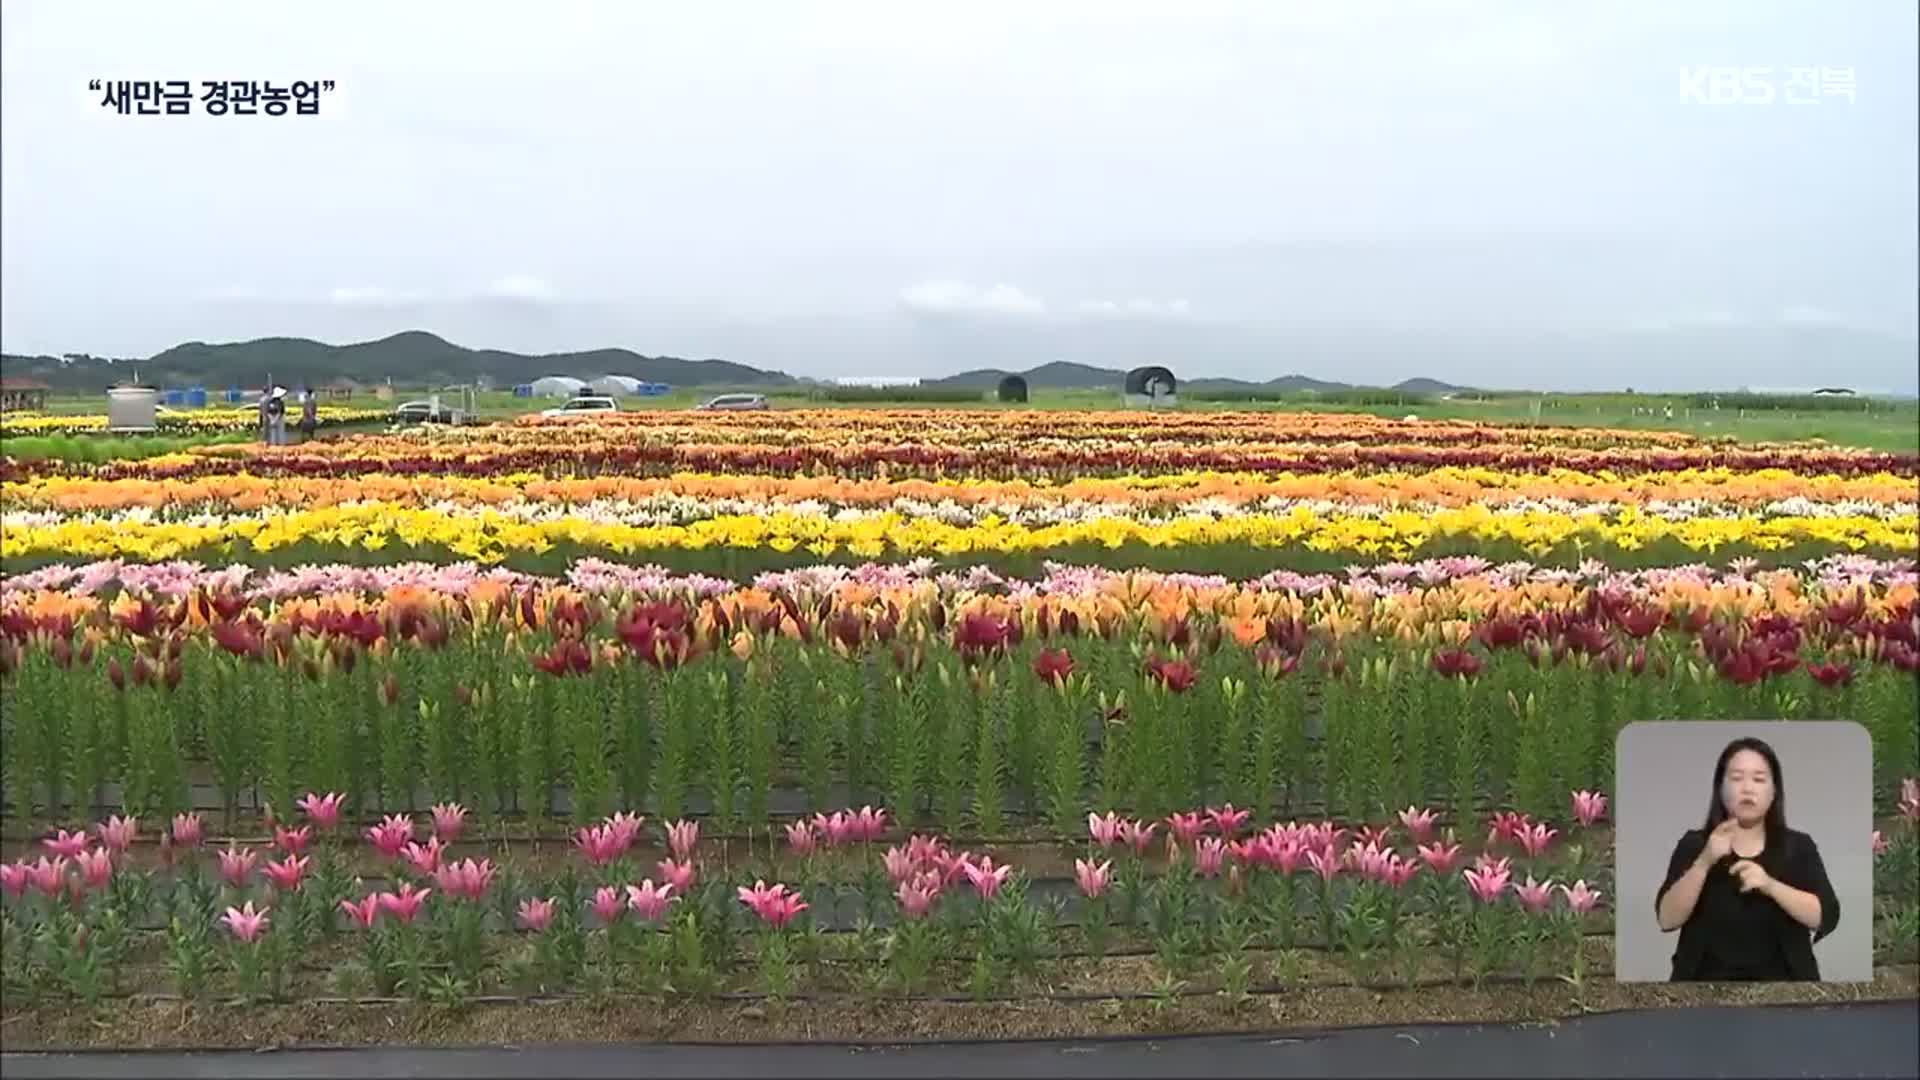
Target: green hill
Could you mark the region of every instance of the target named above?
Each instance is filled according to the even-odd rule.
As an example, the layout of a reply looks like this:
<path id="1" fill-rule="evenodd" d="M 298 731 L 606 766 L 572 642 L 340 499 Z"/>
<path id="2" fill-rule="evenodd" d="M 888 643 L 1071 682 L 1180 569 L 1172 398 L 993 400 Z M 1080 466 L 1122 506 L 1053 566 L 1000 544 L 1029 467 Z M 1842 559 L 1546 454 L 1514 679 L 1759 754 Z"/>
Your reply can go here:
<path id="1" fill-rule="evenodd" d="M 300 338 L 269 338 L 230 344 L 184 343 L 145 359 L 95 357 L 82 354 L 0 357 L 7 377 L 38 380 L 60 390 L 95 390 L 132 378 L 136 369 L 141 382 L 151 385 L 259 386 L 270 378 L 284 385 L 325 384 L 342 378 L 369 385 L 391 381 L 406 387 L 473 382 L 484 377 L 503 387 L 551 375 L 567 375 L 589 380 L 610 373 L 677 386 L 788 386 L 796 382 L 791 376 L 724 361 L 644 356 L 623 348 L 536 355 L 464 348 L 425 331 L 411 331 L 374 341 L 337 346 Z"/>

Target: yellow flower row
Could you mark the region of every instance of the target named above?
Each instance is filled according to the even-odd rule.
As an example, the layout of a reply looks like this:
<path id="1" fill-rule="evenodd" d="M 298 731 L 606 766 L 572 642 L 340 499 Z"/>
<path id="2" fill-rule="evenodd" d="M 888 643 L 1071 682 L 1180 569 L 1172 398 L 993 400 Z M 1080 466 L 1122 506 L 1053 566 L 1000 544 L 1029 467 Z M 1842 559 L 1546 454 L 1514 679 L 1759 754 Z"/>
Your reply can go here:
<path id="1" fill-rule="evenodd" d="M 1042 526 L 1017 525 L 990 516 L 975 525 L 958 525 L 888 513 L 855 520 L 782 512 L 761 516 L 723 516 L 683 525 L 639 526 L 569 517 L 525 522 L 485 509 L 451 515 L 388 503 L 294 511 L 195 523 L 164 523 L 109 519 L 10 524 L 0 539 L 0 560 L 42 556 L 165 560 L 242 540 L 258 553 L 305 543 L 380 551 L 392 544 L 442 546 L 462 558 L 495 563 L 511 553 L 543 553 L 563 543 L 624 555 L 666 550 L 739 549 L 807 550 L 823 557 L 841 552 L 860 557 L 1039 552 L 1075 545 L 1179 547 L 1230 544 L 1269 548 L 1292 547 L 1371 558 L 1404 558 L 1430 542 L 1512 543 L 1537 557 L 1567 542 L 1632 550 L 1670 540 L 1704 553 L 1735 543 L 1773 551 L 1806 542 L 1841 551 L 1920 549 L 1920 520 L 1911 514 L 1884 520 L 1866 517 L 1702 518 L 1676 521 L 1643 515 L 1631 507 L 1611 516 L 1540 511 L 1503 512 L 1475 504 L 1423 514 L 1397 511 L 1376 515 L 1319 514 L 1303 506 L 1285 514 L 1164 521 L 1112 518 Z"/>
<path id="2" fill-rule="evenodd" d="M 1885 473 L 1861 477 L 1801 476 L 1782 469 L 1740 473 L 1722 469 L 1686 470 L 1621 478 L 1569 469 L 1522 475 L 1484 468 L 1444 467 L 1426 471 L 1310 474 L 1187 471 L 1154 476 L 1073 479 L 1064 482 L 933 479 L 875 479 L 832 476 L 733 476 L 691 472 L 662 477 L 609 476 L 549 479 L 527 472 L 486 478 L 438 476 L 260 477 L 247 474 L 165 480 L 48 475 L 5 484 L 0 496 L 8 505 L 79 511 L 219 505 L 241 511 L 322 506 L 373 500 L 401 503 L 443 501 L 479 506 L 517 500 L 578 504 L 605 499 L 641 500 L 666 496 L 699 499 L 747 499 L 773 503 L 818 500 L 837 505 L 874 505 L 904 499 L 972 505 L 1089 502 L 1168 507 L 1204 498 L 1246 504 L 1269 498 L 1329 500 L 1368 505 L 1447 504 L 1553 499 L 1626 503 L 1701 500 L 1750 506 L 1796 497 L 1822 502 L 1915 503 L 1914 481 Z"/>
<path id="3" fill-rule="evenodd" d="M 259 424 L 259 414 L 256 407 L 232 409 L 198 409 L 187 412 L 170 412 L 156 416 L 156 431 L 182 433 L 240 432 L 250 430 Z M 78 434 L 107 431 L 110 417 L 99 414 L 30 414 L 7 416 L 0 424 L 0 435 Z M 377 421 L 390 415 L 386 410 L 323 405 L 319 407 L 315 417 L 321 426 L 349 423 Z M 296 404 L 290 421 L 297 420 L 298 414 Z"/>

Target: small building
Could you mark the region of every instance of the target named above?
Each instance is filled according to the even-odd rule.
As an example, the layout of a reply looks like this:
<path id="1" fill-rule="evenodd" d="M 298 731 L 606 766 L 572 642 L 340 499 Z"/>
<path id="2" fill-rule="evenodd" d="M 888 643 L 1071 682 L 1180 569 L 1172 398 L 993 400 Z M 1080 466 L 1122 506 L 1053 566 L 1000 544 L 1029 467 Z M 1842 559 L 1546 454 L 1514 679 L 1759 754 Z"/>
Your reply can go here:
<path id="1" fill-rule="evenodd" d="M 606 374 L 588 384 L 594 393 L 610 397 L 632 396 L 638 394 L 642 384 L 640 379 L 622 375 Z"/>
<path id="2" fill-rule="evenodd" d="M 45 384 L 32 379 L 0 377 L 0 412 L 17 411 L 36 411 L 44 409 L 50 388 Z"/>
<path id="3" fill-rule="evenodd" d="M 1839 387 L 1823 387 L 1812 391 L 1812 396 L 1855 396 L 1855 391 L 1849 388 Z"/>
<path id="4" fill-rule="evenodd" d="M 587 385 L 584 380 L 568 376 L 558 375 L 551 375 L 533 381 L 530 385 L 532 395 L 538 397 L 561 398 L 570 398 L 579 394 Z"/>
<path id="5" fill-rule="evenodd" d="M 1177 404 L 1175 376 L 1168 368 L 1160 366 L 1146 366 L 1130 370 L 1125 376 L 1124 397 L 1127 404 L 1132 407 L 1157 408 L 1173 407 Z"/>
<path id="6" fill-rule="evenodd" d="M 997 388 L 998 400 L 1004 403 L 1024 403 L 1029 401 L 1029 387 L 1025 377 L 1010 374 L 1001 379 Z"/>

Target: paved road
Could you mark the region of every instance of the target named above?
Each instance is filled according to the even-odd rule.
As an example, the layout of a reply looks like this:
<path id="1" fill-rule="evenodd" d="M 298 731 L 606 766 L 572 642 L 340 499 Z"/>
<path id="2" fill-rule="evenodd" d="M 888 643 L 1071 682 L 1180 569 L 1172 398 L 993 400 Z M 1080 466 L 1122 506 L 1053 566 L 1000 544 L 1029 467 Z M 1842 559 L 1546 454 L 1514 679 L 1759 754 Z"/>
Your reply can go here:
<path id="1" fill-rule="evenodd" d="M 274 1052 L 155 1052 L 63 1054 L 0 1054 L 5 1080 L 82 1077 L 140 1080 L 163 1077 L 414 1077 L 463 1079 L 478 1077 L 867 1077 L 871 1076 L 1090 1077 L 1198 1076 L 1613 1077 L 1920 1077 L 1920 1002 L 1826 1007 L 1680 1009 L 1592 1016 L 1550 1027 L 1478 1026 L 1385 1028 L 1300 1036 L 1202 1036 L 1147 1040 L 919 1044 L 886 1048 L 825 1045 L 725 1046 L 574 1044 L 509 1048 L 301 1050 Z"/>

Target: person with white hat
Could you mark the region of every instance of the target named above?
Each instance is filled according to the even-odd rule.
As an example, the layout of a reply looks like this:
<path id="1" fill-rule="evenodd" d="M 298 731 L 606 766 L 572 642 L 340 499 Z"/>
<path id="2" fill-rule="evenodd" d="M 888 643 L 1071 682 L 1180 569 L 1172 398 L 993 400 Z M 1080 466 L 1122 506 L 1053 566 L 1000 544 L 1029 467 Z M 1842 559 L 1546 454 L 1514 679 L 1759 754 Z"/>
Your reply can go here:
<path id="1" fill-rule="evenodd" d="M 269 427 L 269 436 L 268 441 L 270 445 L 286 445 L 286 391 L 284 387 L 275 386 L 271 391 L 265 404 Z"/>

